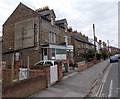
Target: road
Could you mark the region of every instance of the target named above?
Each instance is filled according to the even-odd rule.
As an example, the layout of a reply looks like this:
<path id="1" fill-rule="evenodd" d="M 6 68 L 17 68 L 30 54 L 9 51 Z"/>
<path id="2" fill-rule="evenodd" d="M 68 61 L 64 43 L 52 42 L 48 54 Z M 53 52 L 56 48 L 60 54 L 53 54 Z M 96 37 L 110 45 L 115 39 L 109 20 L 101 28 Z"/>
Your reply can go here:
<path id="1" fill-rule="evenodd" d="M 96 64 L 91 67 L 90 67 L 85 70 L 84 71 L 75 73 L 76 74 L 72 76 L 65 79 L 60 83 L 52 86 L 53 87 L 48 88 L 45 90 L 40 91 L 31 96 L 30 97 L 30 98 L 34 97 L 32 98 L 37 97 L 84 97 L 88 92 L 91 87 L 94 83 L 96 79 L 96 77 L 97 79 L 100 73 L 101 75 L 101 73 L 107 66 L 109 62 L 107 59 L 106 61 L 104 61 L 100 63 Z"/>
<path id="2" fill-rule="evenodd" d="M 97 97 L 116 97 L 117 99 L 118 95 L 118 92 L 120 92 L 120 88 L 118 86 L 118 76 L 119 78 L 118 73 L 118 68 L 119 70 L 118 66 L 120 65 L 117 61 L 117 63 L 111 63 L 108 68 L 107 68 L 105 72 L 102 76 L 101 79 L 99 79 L 98 83 L 95 89 L 97 89 L 96 93 L 95 91 L 94 94 L 94 95 L 91 95 L 91 96 L 95 97 L 94 96 L 95 95 Z"/>

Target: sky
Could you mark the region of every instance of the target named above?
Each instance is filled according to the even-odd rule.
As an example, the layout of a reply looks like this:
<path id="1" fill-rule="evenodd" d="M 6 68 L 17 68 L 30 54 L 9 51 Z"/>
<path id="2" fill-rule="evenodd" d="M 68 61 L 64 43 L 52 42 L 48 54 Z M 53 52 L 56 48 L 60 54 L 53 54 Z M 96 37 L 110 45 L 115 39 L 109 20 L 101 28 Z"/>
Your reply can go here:
<path id="1" fill-rule="evenodd" d="M 76 31 L 81 32 L 90 38 L 93 38 L 93 31 L 92 26 L 94 22 L 95 26 L 95 35 L 97 36 L 98 40 L 101 40 L 107 43 L 107 40 L 109 40 L 109 45 L 113 46 L 118 47 L 118 0 L 0 0 L 0 36 L 2 36 L 2 25 L 12 13 L 14 10 L 18 5 L 21 2 L 34 10 L 45 6 L 49 6 L 50 9 L 53 9 L 56 15 L 56 20 L 66 18 L 68 23 L 68 26 L 72 26 L 73 30 L 78 30 Z"/>

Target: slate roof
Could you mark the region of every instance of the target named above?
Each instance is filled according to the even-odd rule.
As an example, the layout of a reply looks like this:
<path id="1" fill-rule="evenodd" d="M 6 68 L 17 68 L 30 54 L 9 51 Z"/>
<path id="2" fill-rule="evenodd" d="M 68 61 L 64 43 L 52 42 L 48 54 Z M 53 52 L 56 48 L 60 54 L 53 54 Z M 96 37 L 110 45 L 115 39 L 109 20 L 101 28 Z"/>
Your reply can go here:
<path id="1" fill-rule="evenodd" d="M 81 42 L 89 44 L 94 46 L 95 45 L 87 41 L 83 40 L 83 39 L 73 35 L 70 37 L 72 37 L 77 40 Z"/>

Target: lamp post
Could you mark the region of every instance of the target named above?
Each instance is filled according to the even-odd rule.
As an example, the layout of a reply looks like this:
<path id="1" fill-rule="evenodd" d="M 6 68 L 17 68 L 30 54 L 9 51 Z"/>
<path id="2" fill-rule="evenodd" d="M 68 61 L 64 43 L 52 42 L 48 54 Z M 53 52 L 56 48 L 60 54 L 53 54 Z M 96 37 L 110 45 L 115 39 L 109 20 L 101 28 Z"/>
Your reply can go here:
<path id="1" fill-rule="evenodd" d="M 95 57 L 94 57 L 96 61 L 96 49 L 95 36 L 95 24 L 93 24 L 93 31 L 94 41 L 94 45 Z"/>

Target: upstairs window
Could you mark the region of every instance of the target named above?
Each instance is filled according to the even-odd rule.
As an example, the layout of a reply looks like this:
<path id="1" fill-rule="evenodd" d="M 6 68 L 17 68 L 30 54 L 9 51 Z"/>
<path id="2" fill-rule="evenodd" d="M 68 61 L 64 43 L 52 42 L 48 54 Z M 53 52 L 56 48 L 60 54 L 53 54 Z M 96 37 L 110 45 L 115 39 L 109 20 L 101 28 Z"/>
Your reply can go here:
<path id="1" fill-rule="evenodd" d="M 56 33 L 52 32 L 49 32 L 49 43 L 56 43 Z"/>

